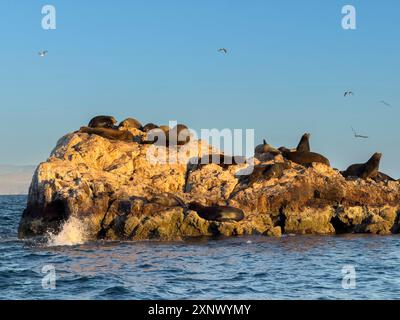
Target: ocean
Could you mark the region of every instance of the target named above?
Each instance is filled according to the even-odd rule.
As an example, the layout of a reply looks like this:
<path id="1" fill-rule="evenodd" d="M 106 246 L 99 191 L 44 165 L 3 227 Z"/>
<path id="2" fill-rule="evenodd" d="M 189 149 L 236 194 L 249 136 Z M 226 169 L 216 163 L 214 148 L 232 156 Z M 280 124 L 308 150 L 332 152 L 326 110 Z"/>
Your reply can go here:
<path id="1" fill-rule="evenodd" d="M 208 239 L 198 239 L 182 242 L 160 242 L 154 241 L 132 242 L 108 242 L 100 241 L 84 243 L 79 235 L 79 227 L 72 224 L 66 225 L 60 236 L 49 235 L 47 240 L 18 240 L 17 235 L 18 222 L 27 200 L 26 196 L 0 196 L 0 299 L 196 299 L 400 299 L 400 236 L 353 235 L 337 236 L 285 236 L 281 238 L 251 237 Z"/>

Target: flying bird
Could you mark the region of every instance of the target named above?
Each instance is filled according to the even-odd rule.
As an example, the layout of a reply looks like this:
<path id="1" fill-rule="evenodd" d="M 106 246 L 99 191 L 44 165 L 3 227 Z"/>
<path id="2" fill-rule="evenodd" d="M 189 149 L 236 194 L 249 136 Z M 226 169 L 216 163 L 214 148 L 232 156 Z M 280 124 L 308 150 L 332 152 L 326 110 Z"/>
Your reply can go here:
<path id="1" fill-rule="evenodd" d="M 41 51 L 38 53 L 40 57 L 45 57 L 48 53 L 48 51 L 46 50 L 42 51 Z"/>
<path id="2" fill-rule="evenodd" d="M 383 100 L 379 101 L 386 106 L 391 107 L 392 107 L 392 105 Z"/>
<path id="3" fill-rule="evenodd" d="M 225 48 L 222 48 L 218 49 L 218 53 L 219 52 L 226 54 L 228 53 L 228 50 Z"/>
<path id="4" fill-rule="evenodd" d="M 355 94 L 351 91 L 347 91 L 344 93 L 344 97 L 351 96 L 352 96 Z"/>
<path id="5" fill-rule="evenodd" d="M 352 130 L 354 134 L 355 139 L 356 138 L 360 138 L 367 139 L 370 137 L 363 135 L 357 134 L 357 132 L 353 129 L 355 128 L 351 127 Z"/>

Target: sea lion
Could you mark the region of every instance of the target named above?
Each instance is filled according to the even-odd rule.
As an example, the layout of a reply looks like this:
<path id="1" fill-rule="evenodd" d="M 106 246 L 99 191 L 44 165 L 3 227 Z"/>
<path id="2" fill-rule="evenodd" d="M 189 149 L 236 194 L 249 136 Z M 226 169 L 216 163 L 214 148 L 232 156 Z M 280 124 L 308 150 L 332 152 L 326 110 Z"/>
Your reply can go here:
<path id="1" fill-rule="evenodd" d="M 378 174 L 372 179 L 376 182 L 383 182 L 392 181 L 396 181 L 395 179 L 391 177 L 384 173 L 380 172 L 378 172 Z"/>
<path id="2" fill-rule="evenodd" d="M 100 115 L 102 116 L 97 116 L 91 119 L 88 125 L 88 127 L 93 128 L 113 128 L 117 122 L 115 118 L 111 116 L 106 116 Z"/>
<path id="3" fill-rule="evenodd" d="M 197 158 L 197 162 L 198 168 L 200 168 L 208 164 L 216 164 L 220 166 L 224 169 L 226 169 L 233 165 L 237 165 L 246 163 L 246 157 L 242 156 L 230 156 L 222 154 L 208 154 L 201 157 L 202 158 Z"/>
<path id="4" fill-rule="evenodd" d="M 347 178 L 352 176 L 355 177 L 362 178 L 360 179 L 374 178 L 378 175 L 379 171 L 379 167 L 380 161 L 382 154 L 380 153 L 374 153 L 370 159 L 365 163 L 361 164 L 354 164 L 348 167 L 345 171 L 341 172 L 344 177 Z"/>
<path id="5" fill-rule="evenodd" d="M 164 192 L 153 196 L 151 200 L 150 201 L 166 207 L 178 207 L 176 206 L 186 207 L 186 206 L 183 200 L 177 196 L 173 194 L 168 192 Z"/>
<path id="6" fill-rule="evenodd" d="M 273 164 L 267 165 L 261 173 L 264 178 L 264 179 L 268 180 L 274 178 L 278 178 L 278 179 L 282 177 L 284 173 L 284 170 L 290 168 L 290 164 L 286 161 L 282 162 L 278 162 Z"/>
<path id="7" fill-rule="evenodd" d="M 166 133 L 166 134 L 170 132 L 169 131 L 171 128 L 169 126 L 165 125 L 161 125 L 158 127 Z"/>
<path id="8" fill-rule="evenodd" d="M 267 143 L 265 139 L 263 139 L 263 144 L 258 145 L 255 149 L 255 154 L 271 153 L 275 155 L 280 154 L 280 151 L 274 148 Z"/>
<path id="9" fill-rule="evenodd" d="M 174 128 L 170 129 L 170 127 L 164 125 L 150 130 L 148 132 L 146 140 L 142 141 L 143 144 L 155 144 L 159 146 L 167 146 L 165 147 L 174 146 L 181 146 L 186 144 L 190 141 L 191 137 L 190 132 L 187 126 L 181 124 L 177 124 Z"/>
<path id="10" fill-rule="evenodd" d="M 127 129 L 132 128 L 142 130 L 143 128 L 141 123 L 137 120 L 133 118 L 127 118 L 120 123 L 118 127 L 120 129 Z"/>
<path id="11" fill-rule="evenodd" d="M 100 136 L 107 139 L 128 142 L 132 142 L 134 141 L 134 137 L 132 133 L 128 131 L 124 130 L 113 129 L 107 128 L 97 128 L 81 127 L 79 131 L 84 133 L 91 134 L 99 135 Z"/>
<path id="12" fill-rule="evenodd" d="M 144 127 L 143 125 L 142 131 L 147 132 L 148 132 L 153 129 L 159 128 L 156 124 L 152 123 L 147 123 Z"/>
<path id="13" fill-rule="evenodd" d="M 177 124 L 176 126 L 169 131 L 168 138 L 169 145 L 174 145 L 181 146 L 186 144 L 190 142 L 191 136 L 189 128 L 185 125 L 181 124 Z"/>
<path id="14" fill-rule="evenodd" d="M 198 215 L 205 220 L 221 222 L 225 222 L 240 221 L 244 219 L 244 212 L 240 209 L 234 207 L 228 206 L 216 206 L 218 205 L 210 206 L 204 206 L 197 202 L 191 202 L 188 207 L 188 209 L 197 212 Z"/>
<path id="15" fill-rule="evenodd" d="M 284 147 L 279 148 L 279 149 L 282 153 L 283 157 L 291 161 L 304 166 L 308 166 L 314 163 L 312 162 L 326 164 L 324 165 L 330 166 L 330 164 L 329 160 L 325 157 L 317 153 L 311 152 L 299 152 L 295 151 L 293 152 L 288 149 Z"/>
<path id="16" fill-rule="evenodd" d="M 263 164 L 254 166 L 253 170 L 251 174 L 245 175 L 239 178 L 241 184 L 246 183 L 244 184 L 250 185 L 254 182 L 260 179 L 267 180 L 275 178 L 280 179 L 284 174 L 284 170 L 290 168 L 290 163 L 286 160 L 283 162 L 278 162 L 271 164 L 265 165 Z"/>
<path id="17" fill-rule="evenodd" d="M 310 146 L 309 141 L 310 135 L 309 133 L 305 133 L 301 138 L 301 139 L 296 149 L 298 153 L 299 152 L 310 152 Z"/>
<path id="18" fill-rule="evenodd" d="M 145 139 L 141 141 L 141 144 L 153 144 L 159 146 L 168 146 L 169 127 L 165 126 L 160 126 L 162 127 L 157 127 L 147 131 L 147 135 Z"/>

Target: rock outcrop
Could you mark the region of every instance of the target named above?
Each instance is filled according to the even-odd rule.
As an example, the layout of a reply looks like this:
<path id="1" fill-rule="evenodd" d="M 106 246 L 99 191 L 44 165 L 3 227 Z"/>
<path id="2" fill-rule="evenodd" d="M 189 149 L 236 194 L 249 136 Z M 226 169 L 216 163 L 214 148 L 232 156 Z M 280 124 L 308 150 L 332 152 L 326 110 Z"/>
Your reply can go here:
<path id="1" fill-rule="evenodd" d="M 78 132 L 69 134 L 60 139 L 48 160 L 37 167 L 30 188 L 28 202 L 19 226 L 19 237 L 26 237 L 59 232 L 64 223 L 72 217 L 81 221 L 85 227 L 87 240 L 104 239 L 142 240 L 147 239 L 176 240 L 192 237 L 224 235 L 223 236 L 257 235 L 278 236 L 284 233 L 297 234 L 371 233 L 378 234 L 390 234 L 399 232 L 400 186 L 398 182 L 376 182 L 372 180 L 347 180 L 337 171 L 323 164 L 314 164 L 308 168 L 289 162 L 280 176 L 264 178 L 261 174 L 245 178 L 239 173 L 248 168 L 248 164 L 233 165 L 226 168 L 213 164 L 198 166 L 189 164 L 189 160 L 215 152 L 210 146 L 201 141 L 193 141 L 183 147 L 168 148 L 138 144 L 144 133 L 139 130 L 131 129 L 138 142 L 128 142 L 108 140 L 99 136 Z M 196 201 L 204 205 L 227 205 L 243 209 L 246 218 L 239 222 L 222 222 L 208 221 L 199 217 L 197 213 L 177 204 L 161 203 L 156 196 L 167 192 L 179 197 L 186 203 Z M 263 164 L 271 164 L 284 161 L 280 155 L 265 155 Z M 159 163 L 153 163 L 156 157 Z M 258 166 L 261 161 L 255 160 Z"/>

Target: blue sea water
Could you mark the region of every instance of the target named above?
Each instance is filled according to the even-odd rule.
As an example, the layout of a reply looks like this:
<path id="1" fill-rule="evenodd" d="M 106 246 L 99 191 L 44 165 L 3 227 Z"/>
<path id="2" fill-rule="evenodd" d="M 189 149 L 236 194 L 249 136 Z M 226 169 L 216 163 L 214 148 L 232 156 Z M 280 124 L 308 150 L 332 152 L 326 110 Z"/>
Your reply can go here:
<path id="1" fill-rule="evenodd" d="M 0 299 L 396 299 L 400 298 L 400 238 L 396 236 L 355 235 L 327 237 L 315 236 L 285 236 L 279 239 L 263 237 L 252 237 L 225 239 L 204 239 L 186 242 L 93 242 L 70 246 L 62 245 L 54 246 L 30 240 L 17 240 L 17 226 L 26 202 L 26 196 L 0 196 Z M 342 284 L 343 277 L 342 268 L 349 265 L 355 267 L 355 289 L 343 289 Z M 44 266 L 55 267 L 55 289 L 43 287 L 41 282 L 48 273 L 42 273 Z"/>

